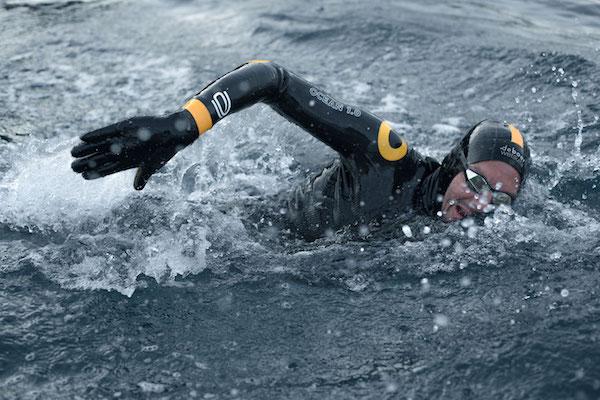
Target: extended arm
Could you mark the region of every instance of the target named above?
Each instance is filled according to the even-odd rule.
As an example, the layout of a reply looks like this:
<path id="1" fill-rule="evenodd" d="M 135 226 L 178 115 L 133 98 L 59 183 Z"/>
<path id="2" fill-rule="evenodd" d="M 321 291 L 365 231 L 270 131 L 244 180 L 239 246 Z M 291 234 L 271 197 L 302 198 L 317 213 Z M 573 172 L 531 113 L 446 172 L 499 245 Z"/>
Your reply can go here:
<path id="1" fill-rule="evenodd" d="M 164 117 L 135 117 L 97 130 L 81 136 L 82 143 L 73 148 L 72 155 L 77 158 L 72 164 L 73 171 L 83 174 L 84 179 L 94 179 L 131 168 L 139 168 L 133 185 L 138 190 L 142 189 L 152 174 L 158 170 L 180 150 L 190 144 L 220 120 L 232 113 L 259 102 L 268 104 L 284 117 L 302 127 L 345 157 L 351 157 L 363 165 L 402 162 L 411 151 L 401 137 L 392 130 L 390 124 L 369 113 L 334 99 L 318 88 L 276 64 L 268 61 L 252 61 L 241 66 L 211 83 L 184 106 L 184 110 Z"/>
<path id="2" fill-rule="evenodd" d="M 241 66 L 210 84 L 183 107 L 192 114 L 201 133 L 203 133 L 224 117 L 258 102 L 263 102 L 269 105 L 281 115 L 300 126 L 344 156 L 352 157 L 369 162 L 394 162 L 400 160 L 407 154 L 408 148 L 405 142 L 393 131 L 388 123 L 373 115 L 354 106 L 343 103 L 328 95 L 322 90 L 275 63 L 266 61 L 252 61 Z"/>

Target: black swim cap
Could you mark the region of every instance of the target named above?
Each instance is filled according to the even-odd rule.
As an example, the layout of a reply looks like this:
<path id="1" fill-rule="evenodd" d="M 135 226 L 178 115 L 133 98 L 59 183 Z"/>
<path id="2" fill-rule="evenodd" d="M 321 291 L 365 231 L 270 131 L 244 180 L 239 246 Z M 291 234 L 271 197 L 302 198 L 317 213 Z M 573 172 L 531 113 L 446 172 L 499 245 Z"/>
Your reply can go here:
<path id="1" fill-rule="evenodd" d="M 512 125 L 495 121 L 484 120 L 473 127 L 470 132 L 468 142 L 465 153 L 468 163 L 471 164 L 482 161 L 495 160 L 504 162 L 514 167 L 520 173 L 522 183 L 527 173 L 530 155 L 528 146 L 523 136 L 517 128 Z"/>

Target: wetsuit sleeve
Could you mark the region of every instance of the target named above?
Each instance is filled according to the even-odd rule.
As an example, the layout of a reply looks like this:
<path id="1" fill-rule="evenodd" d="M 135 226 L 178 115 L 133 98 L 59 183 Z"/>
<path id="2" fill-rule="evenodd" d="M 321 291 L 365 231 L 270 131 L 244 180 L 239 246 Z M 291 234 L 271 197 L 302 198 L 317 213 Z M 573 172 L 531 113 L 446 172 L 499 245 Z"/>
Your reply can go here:
<path id="1" fill-rule="evenodd" d="M 407 143 L 392 129 L 389 123 L 366 111 L 335 99 L 316 86 L 294 74 L 274 62 L 257 60 L 242 65 L 211 83 L 183 107 L 193 115 L 201 135 L 223 118 L 258 102 L 266 103 L 288 120 L 298 125 L 342 155 L 370 163 L 394 163 L 404 159 L 409 151 Z"/>

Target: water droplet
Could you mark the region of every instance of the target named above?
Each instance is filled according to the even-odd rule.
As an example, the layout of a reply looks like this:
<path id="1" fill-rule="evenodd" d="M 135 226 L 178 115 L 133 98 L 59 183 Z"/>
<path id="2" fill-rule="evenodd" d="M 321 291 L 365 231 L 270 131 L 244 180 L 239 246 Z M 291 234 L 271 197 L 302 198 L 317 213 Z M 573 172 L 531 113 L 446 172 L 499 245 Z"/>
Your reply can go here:
<path id="1" fill-rule="evenodd" d="M 138 385 L 144 393 L 160 393 L 164 392 L 165 388 L 165 385 L 151 382 L 148 382 L 142 381 L 138 383 Z"/>
<path id="2" fill-rule="evenodd" d="M 240 91 L 245 92 L 247 92 L 250 88 L 250 84 L 246 81 L 242 81 L 239 85 L 239 87 Z"/>
<path id="3" fill-rule="evenodd" d="M 411 228 L 407 225 L 403 225 L 402 228 L 402 230 L 405 236 L 410 238 L 411 237 L 413 236 Z"/>
<path id="4" fill-rule="evenodd" d="M 536 87 L 532 87 L 531 90 L 532 93 L 536 93 L 537 92 L 537 88 Z"/>
<path id="5" fill-rule="evenodd" d="M 359 228 L 359 234 L 362 236 L 367 236 L 369 233 L 370 232 L 368 226 L 364 225 L 361 225 Z"/>
<path id="6" fill-rule="evenodd" d="M 431 232 L 431 228 L 427 226 L 423 227 L 423 233 L 425 234 L 429 234 Z"/>
<path id="7" fill-rule="evenodd" d="M 554 252 L 550 255 L 550 259 L 552 260 L 556 260 L 561 258 L 562 254 L 561 252 L 557 251 L 555 252 Z"/>
<path id="8" fill-rule="evenodd" d="M 114 143 L 112 145 L 111 143 L 110 149 L 111 153 L 116 154 L 114 155 L 118 155 L 120 154 L 122 150 L 122 146 L 120 144 Z"/>
<path id="9" fill-rule="evenodd" d="M 140 128 L 137 133 L 138 138 L 142 141 L 148 141 L 151 137 L 151 131 L 146 128 Z"/>
<path id="10" fill-rule="evenodd" d="M 457 242 L 456 242 L 454 246 L 454 252 L 457 254 L 462 254 L 464 251 L 464 247 L 461 243 Z"/>
<path id="11" fill-rule="evenodd" d="M 466 218 L 461 221 L 461 226 L 466 229 L 474 225 L 474 220 L 471 218 Z"/>
<path id="12" fill-rule="evenodd" d="M 393 393 L 397 391 L 398 387 L 395 383 L 388 383 L 386 386 L 386 392 L 391 393 Z"/>
<path id="13" fill-rule="evenodd" d="M 442 314 L 436 314 L 434 317 L 434 324 L 438 326 L 439 327 L 444 327 L 448 326 L 449 322 L 449 321 L 448 317 Z"/>
<path id="14" fill-rule="evenodd" d="M 467 232 L 467 236 L 471 239 L 475 239 L 478 231 L 478 229 L 476 226 L 472 226 L 468 228 Z"/>
<path id="15" fill-rule="evenodd" d="M 182 118 L 177 118 L 174 125 L 176 130 L 180 132 L 187 130 L 188 126 L 188 124 L 186 120 Z"/>
<path id="16" fill-rule="evenodd" d="M 569 290 L 567 289 L 562 289 L 560 293 L 560 295 L 564 298 L 568 297 L 569 295 Z"/>

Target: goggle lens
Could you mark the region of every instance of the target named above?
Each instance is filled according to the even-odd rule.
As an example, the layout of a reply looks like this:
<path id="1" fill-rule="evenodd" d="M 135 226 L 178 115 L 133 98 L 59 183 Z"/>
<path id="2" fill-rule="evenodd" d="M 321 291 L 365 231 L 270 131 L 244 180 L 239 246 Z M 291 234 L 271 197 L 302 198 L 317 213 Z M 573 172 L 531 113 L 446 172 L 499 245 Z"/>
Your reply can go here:
<path id="1" fill-rule="evenodd" d="M 492 204 L 499 205 L 505 205 L 510 206 L 512 203 L 512 197 L 507 193 L 499 191 L 492 190 L 490 186 L 483 176 L 480 175 L 468 168 L 465 171 L 466 179 L 468 183 L 472 190 L 478 193 L 490 192 L 492 195 Z"/>
<path id="2" fill-rule="evenodd" d="M 512 203 L 512 198 L 507 193 L 494 191 L 496 192 L 492 192 L 493 200 L 493 204 L 510 206 Z"/>

